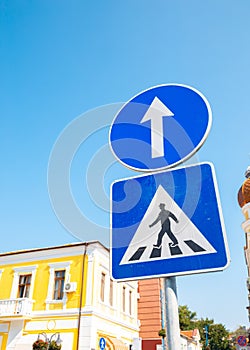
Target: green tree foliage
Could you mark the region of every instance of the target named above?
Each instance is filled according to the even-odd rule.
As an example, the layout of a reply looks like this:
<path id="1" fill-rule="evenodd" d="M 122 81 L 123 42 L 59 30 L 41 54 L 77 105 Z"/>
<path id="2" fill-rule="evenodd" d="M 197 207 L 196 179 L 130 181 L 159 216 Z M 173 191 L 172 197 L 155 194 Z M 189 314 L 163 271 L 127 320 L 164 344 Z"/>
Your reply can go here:
<path id="1" fill-rule="evenodd" d="M 214 321 L 215 320 L 206 318 L 207 319 L 200 318 L 202 319 L 198 320 L 197 321 L 194 328 L 198 328 L 200 333 L 201 339 L 201 343 L 204 344 L 204 347 L 202 348 L 206 349 L 205 344 L 206 346 L 206 336 L 205 329 L 207 326 L 208 332 L 208 339 L 209 337 L 209 333 L 210 327 L 213 323 L 214 325 Z"/>
<path id="2" fill-rule="evenodd" d="M 244 336 L 248 337 L 249 331 L 250 330 L 245 327 L 247 326 L 240 326 L 233 332 L 232 333 L 232 334 L 237 340 L 238 336 Z"/>
<path id="3" fill-rule="evenodd" d="M 232 350 L 235 348 L 230 344 L 229 337 L 229 333 L 226 329 L 224 325 L 220 324 L 215 324 L 213 319 L 197 319 L 196 312 L 191 312 L 185 304 L 184 306 L 179 306 L 179 312 L 180 330 L 189 330 L 193 329 L 198 328 L 200 333 L 201 338 L 201 342 L 203 345 L 203 350 Z M 208 329 L 208 345 L 207 347 L 206 342 L 205 325 Z"/>
<path id="4" fill-rule="evenodd" d="M 209 328 L 209 345 L 211 350 L 227 350 L 231 349 L 229 342 L 229 334 L 227 330 L 225 329 L 224 325 L 220 324 L 212 324 Z"/>
<path id="5" fill-rule="evenodd" d="M 187 305 L 183 305 L 185 306 L 179 306 L 179 315 L 180 329 L 184 331 L 185 330 L 189 330 L 195 328 L 192 326 L 194 326 L 196 319 L 196 312 L 194 312 L 190 311 Z"/>

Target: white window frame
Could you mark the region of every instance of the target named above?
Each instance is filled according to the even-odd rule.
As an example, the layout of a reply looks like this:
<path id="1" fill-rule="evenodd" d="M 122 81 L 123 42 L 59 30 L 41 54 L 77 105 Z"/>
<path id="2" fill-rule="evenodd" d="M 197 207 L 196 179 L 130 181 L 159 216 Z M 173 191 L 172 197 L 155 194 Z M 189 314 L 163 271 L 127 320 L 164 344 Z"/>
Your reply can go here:
<path id="1" fill-rule="evenodd" d="M 122 293 L 121 308 L 123 313 L 127 313 L 127 307 L 128 303 L 127 296 L 127 291 L 128 289 L 126 285 L 122 285 Z"/>
<path id="2" fill-rule="evenodd" d="M 48 264 L 49 268 L 49 281 L 48 286 L 47 297 L 45 301 L 47 311 L 49 308 L 49 304 L 63 304 L 63 308 L 67 307 L 66 306 L 67 298 L 67 293 L 63 292 L 63 298 L 59 300 L 57 300 L 53 299 L 54 289 L 55 275 L 55 271 L 61 270 L 65 270 L 65 284 L 70 281 L 70 266 L 72 262 L 70 261 L 64 261 L 66 262 L 62 262 L 52 263 Z"/>
<path id="3" fill-rule="evenodd" d="M 109 286 L 109 304 L 111 308 L 114 308 L 114 302 L 115 288 L 115 284 L 114 279 L 113 281 L 110 277 Z"/>
<path id="4" fill-rule="evenodd" d="M 100 277 L 101 275 L 100 282 L 100 288 L 99 299 L 101 303 L 106 303 L 107 299 L 106 301 L 107 284 L 107 273 L 105 271 L 101 271 Z M 102 301 L 101 295 L 103 291 L 103 299 Z M 102 282 L 103 280 L 103 284 L 102 286 Z M 104 279 L 102 278 L 103 276 L 104 278 Z"/>
<path id="5" fill-rule="evenodd" d="M 132 290 L 130 289 L 129 288 L 128 295 L 128 313 L 130 317 L 133 315 L 133 294 L 134 294 Z"/>
<path id="6" fill-rule="evenodd" d="M 31 280 L 29 297 L 28 299 L 32 300 L 35 282 L 35 277 L 37 269 L 37 265 L 32 265 L 34 266 L 29 266 L 15 267 L 13 268 L 14 272 L 13 280 L 10 298 L 12 299 L 16 299 L 17 297 L 18 290 L 19 284 L 19 279 L 20 275 L 26 275 L 31 274 Z M 1 277 L 1 273 L 0 275 Z"/>

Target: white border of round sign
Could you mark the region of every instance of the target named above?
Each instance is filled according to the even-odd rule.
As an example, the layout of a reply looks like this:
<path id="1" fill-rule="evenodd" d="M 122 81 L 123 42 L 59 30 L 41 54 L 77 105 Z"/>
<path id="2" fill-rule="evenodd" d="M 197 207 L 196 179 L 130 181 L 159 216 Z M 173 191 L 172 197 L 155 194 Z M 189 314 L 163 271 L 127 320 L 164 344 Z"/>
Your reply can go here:
<path id="1" fill-rule="evenodd" d="M 135 171 L 146 172 L 159 171 L 172 168 L 178 165 L 183 163 L 190 158 L 199 150 L 206 140 L 211 129 L 212 123 L 212 111 L 209 103 L 207 99 L 200 91 L 193 87 L 184 84 L 174 83 L 164 84 L 156 85 L 147 89 L 146 89 L 135 95 L 128 101 L 123 105 L 114 118 L 109 131 L 109 142 L 110 148 L 113 154 L 118 161 L 123 165 L 130 169 Z M 205 104 L 207 109 L 208 117 L 207 127 L 205 132 L 199 143 L 195 146 L 193 150 L 187 154 L 175 163 L 171 163 L 167 165 L 156 168 L 138 168 L 128 164 L 121 160 L 115 152 L 112 146 L 111 136 L 112 128 L 114 124 L 116 119 L 122 110 L 133 100 L 148 91 L 158 88 L 162 87 L 166 87 L 169 86 L 182 87 L 190 90 L 194 92 L 201 97 Z M 186 133 L 187 138 L 192 142 L 192 141 Z"/>

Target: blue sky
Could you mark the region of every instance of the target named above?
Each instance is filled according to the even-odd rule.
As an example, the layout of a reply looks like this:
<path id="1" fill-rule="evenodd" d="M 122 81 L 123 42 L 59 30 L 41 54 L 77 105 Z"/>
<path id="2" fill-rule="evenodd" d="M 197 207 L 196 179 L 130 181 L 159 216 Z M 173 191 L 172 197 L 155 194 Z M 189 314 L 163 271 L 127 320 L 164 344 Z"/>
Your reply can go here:
<path id="1" fill-rule="evenodd" d="M 68 243 L 80 239 L 97 239 L 109 246 L 108 228 L 109 215 L 107 210 L 96 208 L 91 193 L 94 189 L 93 182 L 103 184 L 104 202 L 108 200 L 110 183 L 116 179 L 132 176 L 133 172 L 112 160 L 105 169 L 105 174 L 90 171 L 96 176 L 86 188 L 85 175 L 93 156 L 100 153 L 100 149 L 107 146 L 108 127 L 107 119 L 111 122 L 114 115 L 113 108 L 100 107 L 127 101 L 141 91 L 159 84 L 176 83 L 189 85 L 201 91 L 209 101 L 213 112 L 212 128 L 207 140 L 198 153 L 199 161 L 211 161 L 215 166 L 232 262 L 226 271 L 192 276 L 177 277 L 179 304 L 186 304 L 201 317 L 211 318 L 231 329 L 248 324 L 246 307 L 248 303 L 246 284 L 247 273 L 243 250 L 245 239 L 241 226 L 243 216 L 237 202 L 237 192 L 244 179 L 244 173 L 250 162 L 249 141 L 249 99 L 250 63 L 249 24 L 250 4 L 248 0 L 172 1 L 129 0 L 125 1 L 67 1 L 63 0 L 11 1 L 0 0 L 0 108 L 1 124 L 0 133 L 1 167 L 0 181 L 1 195 L 1 252 Z M 92 222 L 96 229 L 81 236 L 66 229 L 58 219 L 52 208 L 47 186 L 47 172 L 51 153 L 59 136 L 81 115 L 88 126 L 97 118 L 97 130 L 79 147 L 72 163 L 70 179 L 73 194 L 78 207 Z M 111 108 L 113 116 L 106 116 Z"/>

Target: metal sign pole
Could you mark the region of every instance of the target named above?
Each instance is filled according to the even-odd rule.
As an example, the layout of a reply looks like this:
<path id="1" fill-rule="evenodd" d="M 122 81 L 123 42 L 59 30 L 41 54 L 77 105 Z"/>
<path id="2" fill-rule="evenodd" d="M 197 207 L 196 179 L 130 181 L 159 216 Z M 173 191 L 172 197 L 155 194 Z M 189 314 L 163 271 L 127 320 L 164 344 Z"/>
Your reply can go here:
<path id="1" fill-rule="evenodd" d="M 176 277 L 169 277 L 164 279 L 165 288 L 166 308 L 166 324 L 167 330 L 166 334 L 168 347 L 168 350 L 175 350 L 180 349 L 180 337 L 179 316 L 178 309 L 177 294 L 176 281 Z"/>
<path id="2" fill-rule="evenodd" d="M 167 328 L 165 326 L 165 303 L 166 305 L 165 298 L 165 293 L 162 288 L 162 286 L 161 285 L 160 293 L 161 309 L 161 325 L 162 329 L 163 329 Z M 166 350 L 164 336 L 162 336 L 162 350 Z M 164 281 L 163 283 L 163 289 L 164 287 Z"/>

